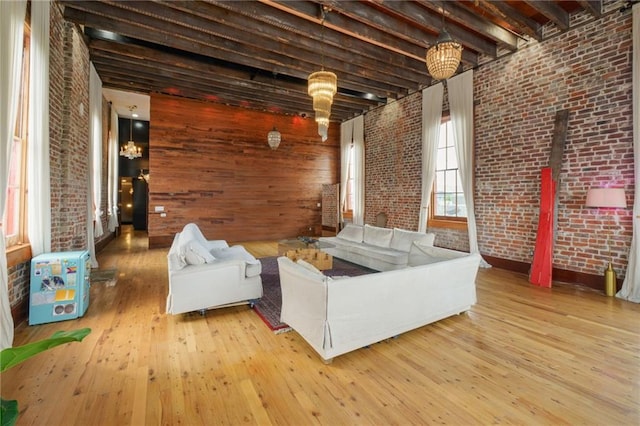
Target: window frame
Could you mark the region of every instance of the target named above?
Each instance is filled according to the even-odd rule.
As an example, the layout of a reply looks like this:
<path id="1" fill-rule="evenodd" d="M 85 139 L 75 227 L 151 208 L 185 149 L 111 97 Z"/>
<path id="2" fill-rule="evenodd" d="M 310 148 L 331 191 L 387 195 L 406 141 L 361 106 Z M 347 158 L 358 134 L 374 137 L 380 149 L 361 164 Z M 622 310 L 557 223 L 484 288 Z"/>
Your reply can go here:
<path id="1" fill-rule="evenodd" d="M 429 211 L 427 222 L 427 228 L 444 228 L 460 230 L 467 230 L 467 218 L 465 217 L 443 216 L 435 214 L 436 196 L 436 182 L 434 178 L 434 181 L 430 196 Z M 450 122 L 450 114 L 447 112 L 443 112 L 441 120 L 441 125 Z M 457 179 L 460 180 L 459 172 L 457 172 Z"/>
<path id="2" fill-rule="evenodd" d="M 20 174 L 17 187 L 19 194 L 17 198 L 18 212 L 18 228 L 16 233 L 5 239 L 5 251 L 7 259 L 7 267 L 14 266 L 29 260 L 32 255 L 27 233 L 27 182 L 29 107 L 30 73 L 30 67 L 31 53 L 30 49 L 31 31 L 29 23 L 25 21 L 24 32 L 19 108 L 16 118 L 14 134 L 12 143 L 19 143 L 20 158 L 18 161 L 20 165 Z M 4 212 L 8 211 L 9 201 L 7 197 Z M 0 227 L 4 218 L 0 216 Z"/>

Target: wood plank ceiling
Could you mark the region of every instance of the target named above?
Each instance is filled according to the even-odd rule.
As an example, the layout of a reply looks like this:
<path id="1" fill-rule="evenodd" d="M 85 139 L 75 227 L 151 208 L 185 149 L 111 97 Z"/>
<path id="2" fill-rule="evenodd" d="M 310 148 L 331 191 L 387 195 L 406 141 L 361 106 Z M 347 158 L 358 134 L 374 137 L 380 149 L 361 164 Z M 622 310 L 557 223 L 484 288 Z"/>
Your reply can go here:
<path id="1" fill-rule="evenodd" d="M 279 113 L 313 115 L 311 98 L 307 94 L 307 76 L 323 66 L 338 75 L 338 93 L 335 97 L 331 119 L 337 122 L 351 118 L 390 99 L 396 99 L 432 84 L 424 60 L 427 48 L 435 43 L 443 24 L 454 39 L 463 45 L 463 60 L 458 73 L 517 50 L 534 40 L 541 40 L 547 35 L 570 29 L 572 15 L 585 11 L 590 20 L 600 18 L 603 0 L 518 0 L 404 1 L 382 0 L 360 1 L 108 1 L 62 1 L 65 19 L 83 26 L 89 41 L 90 57 L 103 81 L 104 87 L 143 93 L 158 92 Z"/>

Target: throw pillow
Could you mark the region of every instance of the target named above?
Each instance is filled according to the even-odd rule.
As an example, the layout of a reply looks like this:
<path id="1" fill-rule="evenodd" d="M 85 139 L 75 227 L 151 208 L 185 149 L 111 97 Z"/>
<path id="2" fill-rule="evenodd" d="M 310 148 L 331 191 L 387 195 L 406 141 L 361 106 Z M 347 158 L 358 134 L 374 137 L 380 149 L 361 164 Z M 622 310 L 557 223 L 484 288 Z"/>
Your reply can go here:
<path id="1" fill-rule="evenodd" d="M 215 261 L 215 257 L 203 246 L 198 241 L 192 240 L 183 245 L 183 250 L 184 258 L 187 264 L 194 265 L 199 265 Z"/>
<path id="2" fill-rule="evenodd" d="M 350 224 L 346 224 L 345 228 L 338 233 L 337 237 L 345 240 L 350 241 L 361 243 L 363 240 L 363 227 L 359 225 Z"/>

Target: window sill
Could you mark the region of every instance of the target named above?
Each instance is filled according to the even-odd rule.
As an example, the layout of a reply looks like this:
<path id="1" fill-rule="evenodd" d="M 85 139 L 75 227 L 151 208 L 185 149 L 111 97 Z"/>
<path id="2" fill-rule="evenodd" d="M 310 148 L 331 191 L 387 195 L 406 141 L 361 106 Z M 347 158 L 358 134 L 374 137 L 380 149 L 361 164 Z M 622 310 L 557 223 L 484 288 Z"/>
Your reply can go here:
<path id="1" fill-rule="evenodd" d="M 7 267 L 11 267 L 31 260 L 32 255 L 31 250 L 30 244 L 18 244 L 6 249 Z"/>
<path id="2" fill-rule="evenodd" d="M 458 220 L 436 219 L 429 219 L 427 225 L 430 228 L 443 228 L 450 229 L 467 231 L 468 228 L 466 220 Z"/>

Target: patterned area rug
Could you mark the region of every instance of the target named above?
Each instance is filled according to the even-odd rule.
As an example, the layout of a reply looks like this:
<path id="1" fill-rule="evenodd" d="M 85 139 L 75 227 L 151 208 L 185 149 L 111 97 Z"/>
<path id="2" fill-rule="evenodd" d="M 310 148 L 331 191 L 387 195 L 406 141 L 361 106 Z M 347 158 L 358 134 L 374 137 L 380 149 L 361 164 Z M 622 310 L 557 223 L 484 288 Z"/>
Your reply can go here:
<path id="1" fill-rule="evenodd" d="M 277 257 L 267 257 L 259 259 L 262 264 L 262 271 L 261 275 L 263 288 L 263 297 L 255 304 L 254 309 L 269 328 L 276 333 L 291 331 L 287 324 L 280 322 L 280 315 L 282 302 L 279 275 L 277 261 Z M 336 258 L 333 258 L 333 269 L 322 271 L 326 276 L 355 276 L 378 272 L 371 269 Z"/>

